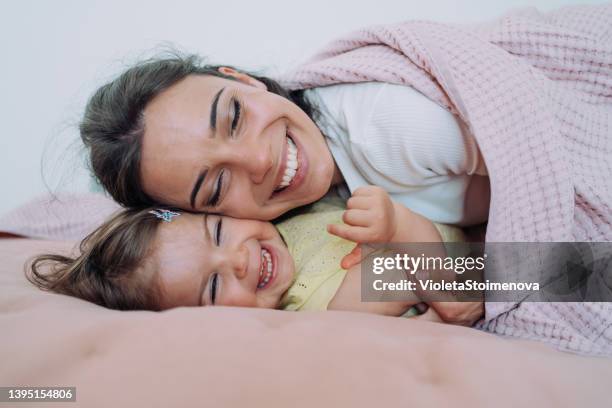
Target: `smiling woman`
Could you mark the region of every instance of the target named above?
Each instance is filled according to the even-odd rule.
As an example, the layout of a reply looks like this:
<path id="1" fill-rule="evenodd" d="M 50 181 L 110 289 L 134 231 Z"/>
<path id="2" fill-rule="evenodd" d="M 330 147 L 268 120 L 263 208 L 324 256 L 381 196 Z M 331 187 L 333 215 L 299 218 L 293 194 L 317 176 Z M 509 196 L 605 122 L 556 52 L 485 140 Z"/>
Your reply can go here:
<path id="1" fill-rule="evenodd" d="M 271 79 L 242 73 L 230 67 L 202 65 L 197 56 L 174 56 L 146 61 L 128 70 L 115 80 L 99 89 L 90 99 L 80 128 L 82 138 L 90 152 L 92 170 L 105 189 L 119 202 L 129 207 L 140 207 L 162 202 L 189 210 L 206 210 L 247 218 L 272 219 L 293 208 L 315 201 L 327 192 L 332 182 L 335 166 L 321 133 L 311 118 L 316 115 L 316 110 L 309 104 L 301 91 L 288 92 Z"/>
<path id="2" fill-rule="evenodd" d="M 158 95 L 144 109 L 144 133 L 142 141 L 140 176 L 145 193 L 157 201 L 192 210 L 217 212 L 243 218 L 272 219 L 293 208 L 315 201 L 329 190 L 334 172 L 334 163 L 320 131 L 304 111 L 286 98 L 268 91 L 263 82 L 229 68 L 218 69 L 232 79 L 201 75 L 189 76 Z"/>
<path id="3" fill-rule="evenodd" d="M 373 184 L 381 186 L 399 202 L 434 221 L 460 225 L 475 225 L 487 220 L 489 193 L 487 170 L 475 140 L 466 126 L 448 111 L 411 87 L 374 82 L 288 91 L 271 79 L 242 72 L 230 67 L 202 65 L 197 57 L 176 55 L 146 61 L 131 68 L 93 95 L 86 109 L 80 133 L 91 154 L 92 169 L 102 185 L 119 202 L 130 208 L 162 204 L 197 212 L 206 211 L 242 218 L 272 220 L 295 208 L 315 202 L 334 187 L 346 200 L 357 188 Z"/>

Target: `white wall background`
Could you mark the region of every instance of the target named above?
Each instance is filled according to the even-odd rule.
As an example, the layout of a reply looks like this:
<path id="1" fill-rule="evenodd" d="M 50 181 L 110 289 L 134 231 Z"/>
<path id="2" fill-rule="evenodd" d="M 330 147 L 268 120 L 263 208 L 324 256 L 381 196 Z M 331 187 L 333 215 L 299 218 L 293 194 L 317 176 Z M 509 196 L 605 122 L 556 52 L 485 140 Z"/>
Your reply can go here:
<path id="1" fill-rule="evenodd" d="M 0 139 L 0 215 L 38 195 L 50 191 L 83 191 L 88 189 L 89 181 L 77 129 L 79 118 L 89 95 L 100 85 L 110 79 L 136 59 L 151 54 L 151 50 L 164 44 L 171 44 L 182 50 L 208 56 L 210 61 L 276 74 L 296 64 L 333 38 L 360 26 L 415 18 L 454 22 L 471 22 L 495 17 L 513 7 L 534 6 L 544 11 L 568 4 L 599 3 L 603 1 L 573 0 L 425 0 L 413 1 L 391 0 L 304 0 L 300 1 L 246 0 L 99 0 L 14 1 L 0 0 L 0 49 L 3 54 L 0 66 L 0 113 L 2 133 Z"/>

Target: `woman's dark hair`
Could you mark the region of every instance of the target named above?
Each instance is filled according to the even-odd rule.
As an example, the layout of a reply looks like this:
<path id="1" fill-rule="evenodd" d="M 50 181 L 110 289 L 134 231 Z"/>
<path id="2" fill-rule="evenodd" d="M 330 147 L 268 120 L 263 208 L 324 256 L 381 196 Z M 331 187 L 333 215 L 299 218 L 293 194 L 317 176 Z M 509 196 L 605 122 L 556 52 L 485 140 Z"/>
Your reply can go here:
<path id="1" fill-rule="evenodd" d="M 81 137 L 90 154 L 90 167 L 99 182 L 116 201 L 127 207 L 140 207 L 156 205 L 156 201 L 144 192 L 140 179 L 140 156 L 144 127 L 143 110 L 154 97 L 189 75 L 209 75 L 233 80 L 235 78 L 219 73 L 220 65 L 203 65 L 199 56 L 174 54 L 170 57 L 149 59 L 130 68 L 113 81 L 99 88 L 89 100 L 80 127 Z M 241 71 L 264 83 L 269 91 L 289 99 L 303 110 L 314 120 L 317 111 L 306 98 L 302 90 L 288 91 L 277 82 L 269 78 Z"/>
<path id="2" fill-rule="evenodd" d="M 80 298 L 108 308 L 122 310 L 160 310 L 159 301 L 160 292 L 157 283 L 157 272 L 152 268 L 147 268 L 146 262 L 160 219 L 148 209 L 127 209 L 116 214 L 99 227 L 81 242 L 79 255 L 75 257 L 53 254 L 40 255 L 33 260 L 26 272 L 27 279 L 41 289 Z"/>

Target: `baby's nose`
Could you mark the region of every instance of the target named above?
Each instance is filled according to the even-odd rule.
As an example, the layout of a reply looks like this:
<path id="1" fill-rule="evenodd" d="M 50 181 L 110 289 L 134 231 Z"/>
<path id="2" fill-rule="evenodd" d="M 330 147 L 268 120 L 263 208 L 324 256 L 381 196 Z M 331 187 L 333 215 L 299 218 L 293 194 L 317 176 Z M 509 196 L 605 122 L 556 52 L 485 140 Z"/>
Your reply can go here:
<path id="1" fill-rule="evenodd" d="M 243 244 L 238 250 L 229 252 L 227 256 L 228 263 L 233 272 L 238 279 L 244 279 L 248 274 L 248 263 L 249 251 Z"/>

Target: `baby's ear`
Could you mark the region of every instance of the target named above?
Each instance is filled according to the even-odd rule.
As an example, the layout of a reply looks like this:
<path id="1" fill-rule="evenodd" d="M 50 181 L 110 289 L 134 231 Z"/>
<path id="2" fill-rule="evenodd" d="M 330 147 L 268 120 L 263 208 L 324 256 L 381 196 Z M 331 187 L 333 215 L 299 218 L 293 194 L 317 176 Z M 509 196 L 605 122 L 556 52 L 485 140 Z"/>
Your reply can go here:
<path id="1" fill-rule="evenodd" d="M 232 68 L 228 67 L 219 67 L 218 71 L 224 75 L 232 77 L 241 82 L 246 84 L 263 90 L 267 90 L 267 86 L 262 82 L 246 74 L 240 72 Z"/>

